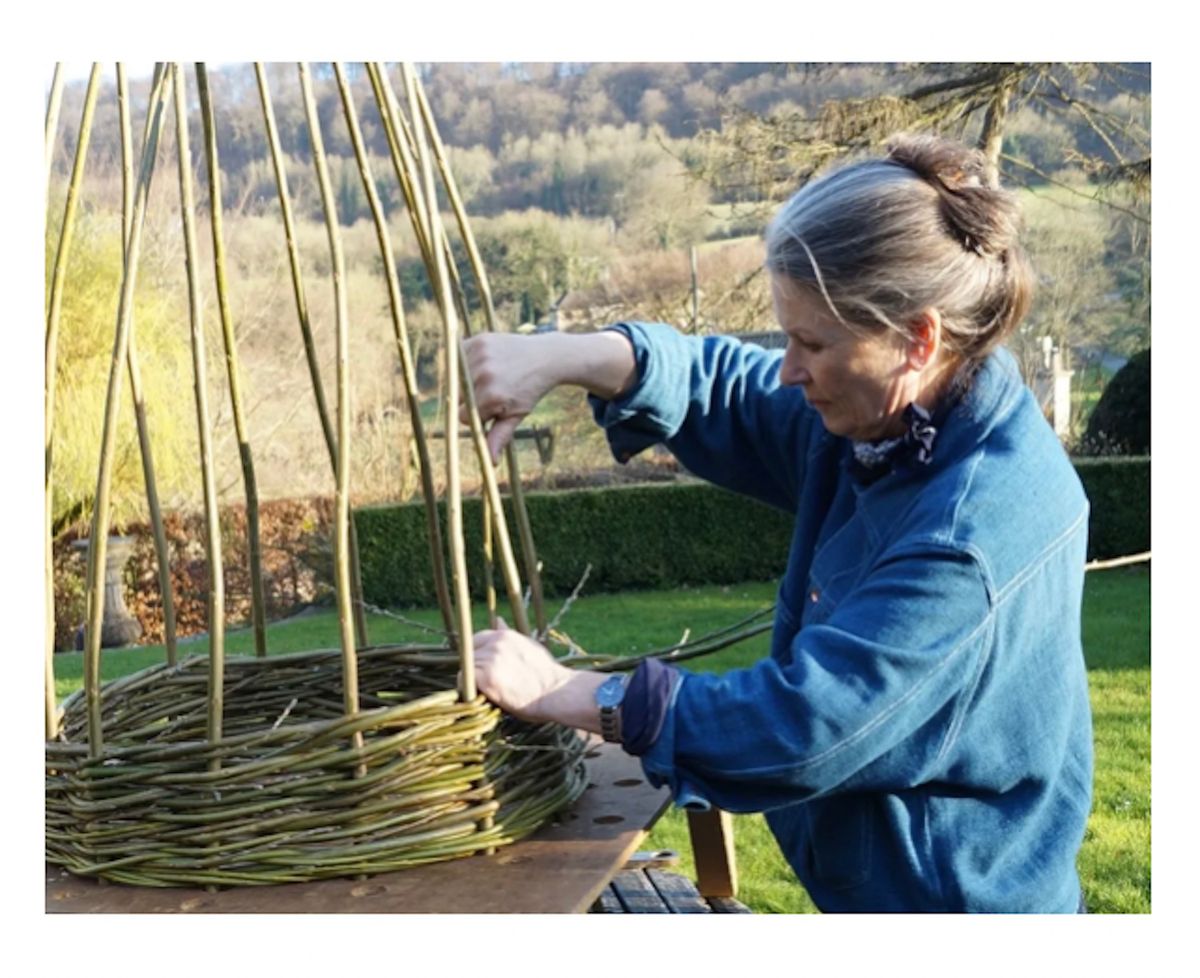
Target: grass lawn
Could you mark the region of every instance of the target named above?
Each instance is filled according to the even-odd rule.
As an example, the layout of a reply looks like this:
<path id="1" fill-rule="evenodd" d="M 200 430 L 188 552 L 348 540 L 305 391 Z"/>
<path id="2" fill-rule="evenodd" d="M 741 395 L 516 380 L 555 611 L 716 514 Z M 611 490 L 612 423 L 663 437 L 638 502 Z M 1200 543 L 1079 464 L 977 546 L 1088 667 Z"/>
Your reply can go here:
<path id="1" fill-rule="evenodd" d="M 1145 566 L 1090 573 L 1085 583 L 1083 632 L 1094 720 L 1096 762 L 1095 799 L 1080 858 L 1080 873 L 1091 912 L 1150 913 L 1150 574 Z M 684 622 L 694 637 L 738 620 L 774 601 L 775 583 L 748 583 L 742 585 L 580 597 L 561 624 L 574 641 L 593 653 L 633 654 L 680 640 Z M 759 913 L 815 913 L 815 908 L 785 862 L 760 815 L 740 815 L 734 818 L 740 898 Z M 273 653 L 338 646 L 337 615 L 321 610 L 271 625 L 268 646 Z M 684 815 L 671 808 L 652 832 L 644 848 L 669 848 L 680 852 L 682 873 L 695 877 Z M 767 633 L 737 646 L 687 663 L 690 669 L 717 672 L 746 665 L 767 653 Z M 101 676 L 107 680 L 164 660 L 160 646 L 103 652 Z M 368 621 L 372 643 L 425 641 L 429 636 L 398 620 L 374 614 Z M 82 685 L 82 656 L 65 652 L 55 657 L 57 689 L 60 698 Z M 227 633 L 227 655 L 253 654 L 253 634 L 245 630 Z M 403 611 L 405 618 L 435 626 L 436 611 Z M 181 644 L 181 655 L 206 653 L 205 641 Z"/>

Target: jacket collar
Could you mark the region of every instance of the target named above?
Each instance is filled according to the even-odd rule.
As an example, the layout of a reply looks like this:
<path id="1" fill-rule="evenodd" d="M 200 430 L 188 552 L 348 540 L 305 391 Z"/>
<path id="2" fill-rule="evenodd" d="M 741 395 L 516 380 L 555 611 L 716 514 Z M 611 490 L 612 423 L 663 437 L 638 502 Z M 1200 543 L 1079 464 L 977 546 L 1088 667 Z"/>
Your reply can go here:
<path id="1" fill-rule="evenodd" d="M 890 450 L 891 461 L 871 469 L 857 461 L 852 447 L 847 453 L 845 463 L 859 489 L 869 487 L 892 471 L 918 475 L 937 470 L 968 453 L 988 436 L 991 430 L 1013 410 L 1024 387 L 1015 359 L 1007 349 L 998 348 L 968 374 L 956 377 L 946 400 L 929 415 L 911 417 L 909 435 Z"/>

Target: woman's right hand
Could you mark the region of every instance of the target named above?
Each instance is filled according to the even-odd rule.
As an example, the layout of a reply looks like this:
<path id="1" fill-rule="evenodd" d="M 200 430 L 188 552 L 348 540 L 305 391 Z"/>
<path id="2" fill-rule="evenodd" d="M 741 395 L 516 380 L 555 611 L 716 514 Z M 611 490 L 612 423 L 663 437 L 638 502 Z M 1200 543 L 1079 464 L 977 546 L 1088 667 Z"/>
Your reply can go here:
<path id="1" fill-rule="evenodd" d="M 522 419 L 531 412 L 541 398 L 562 380 L 557 368 L 561 366 L 562 356 L 554 357 L 552 338 L 499 333 L 486 333 L 467 338 L 463 343 L 467 365 L 474 388 L 476 404 L 485 427 L 491 424 L 486 438 L 493 461 L 497 461 L 502 450 L 508 444 Z"/>
<path id="2" fill-rule="evenodd" d="M 509 442 L 523 418 L 530 413 L 543 396 L 559 384 L 575 384 L 602 398 L 613 399 L 630 389 L 637 379 L 637 370 L 632 344 L 622 332 L 607 330 L 588 334 L 551 333 L 529 336 L 506 333 L 484 333 L 465 339 L 463 345 L 480 417 L 488 429 L 487 442 L 494 462 Z"/>

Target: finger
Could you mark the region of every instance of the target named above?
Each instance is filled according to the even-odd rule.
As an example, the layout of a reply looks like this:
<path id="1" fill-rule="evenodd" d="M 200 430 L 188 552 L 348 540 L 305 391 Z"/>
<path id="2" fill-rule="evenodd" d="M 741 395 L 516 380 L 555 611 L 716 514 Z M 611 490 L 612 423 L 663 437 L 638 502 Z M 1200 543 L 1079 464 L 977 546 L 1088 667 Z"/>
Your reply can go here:
<path id="1" fill-rule="evenodd" d="M 501 632 L 509 630 L 507 624 L 503 618 L 497 615 L 497 626 L 496 631 Z"/>
<path id="2" fill-rule="evenodd" d="M 518 416 L 497 419 L 488 432 L 487 441 L 493 463 L 498 463 L 500 455 L 505 446 L 510 442 L 522 418 Z"/>

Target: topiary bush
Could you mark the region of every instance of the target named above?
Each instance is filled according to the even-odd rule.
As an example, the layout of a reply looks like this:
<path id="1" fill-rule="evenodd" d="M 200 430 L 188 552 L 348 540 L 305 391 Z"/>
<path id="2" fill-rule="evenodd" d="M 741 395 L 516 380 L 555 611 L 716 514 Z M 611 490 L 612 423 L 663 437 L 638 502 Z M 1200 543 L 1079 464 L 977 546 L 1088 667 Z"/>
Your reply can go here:
<path id="1" fill-rule="evenodd" d="M 1150 451 L 1150 348 L 1134 356 L 1115 374 L 1106 387 L 1091 416 L 1080 448 L 1083 455 L 1148 455 Z"/>

